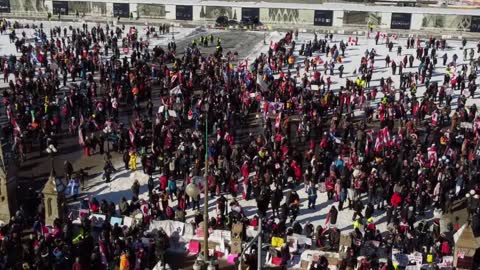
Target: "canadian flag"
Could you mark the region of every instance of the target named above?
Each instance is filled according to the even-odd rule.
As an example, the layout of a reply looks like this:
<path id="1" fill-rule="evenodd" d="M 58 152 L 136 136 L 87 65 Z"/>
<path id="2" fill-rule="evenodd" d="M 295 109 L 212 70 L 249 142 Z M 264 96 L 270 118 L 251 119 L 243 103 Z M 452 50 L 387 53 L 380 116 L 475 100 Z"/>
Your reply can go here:
<path id="1" fill-rule="evenodd" d="M 317 65 L 320 65 L 324 63 L 324 61 L 320 58 L 322 57 L 318 56 L 316 58 L 315 56 L 315 61 Z"/>
<path id="2" fill-rule="evenodd" d="M 437 126 L 438 124 L 438 115 L 437 111 L 434 111 L 432 114 L 431 120 L 431 124 L 434 126 Z"/>
<path id="3" fill-rule="evenodd" d="M 143 216 L 149 216 L 150 214 L 150 210 L 148 204 L 142 204 L 141 207 L 141 209 Z"/>
<path id="4" fill-rule="evenodd" d="M 375 152 L 379 152 L 381 149 L 383 145 L 383 132 L 381 131 L 379 132 L 378 132 L 375 143 L 374 150 Z"/>
<path id="5" fill-rule="evenodd" d="M 13 117 L 11 119 L 11 123 L 15 132 L 18 134 L 21 134 L 22 132 L 17 122 L 15 121 L 17 120 Z"/>
<path id="6" fill-rule="evenodd" d="M 129 135 L 130 141 L 133 147 L 134 143 L 135 136 L 133 128 L 129 128 Z"/>
<path id="7" fill-rule="evenodd" d="M 171 83 L 174 83 L 175 81 L 178 77 L 178 73 L 175 73 L 171 78 Z"/>
<path id="8" fill-rule="evenodd" d="M 383 139 L 383 141 L 386 145 L 390 145 L 391 141 L 392 141 L 388 127 L 386 127 L 381 130 L 381 131 Z"/>
<path id="9" fill-rule="evenodd" d="M 433 145 L 427 149 L 427 156 L 429 160 L 437 160 L 437 150 L 435 146 L 436 145 Z"/>
<path id="10" fill-rule="evenodd" d="M 281 120 L 281 111 L 277 116 L 275 122 L 275 128 L 278 129 L 280 128 Z"/>
<path id="11" fill-rule="evenodd" d="M 452 160 L 455 156 L 455 152 L 449 147 L 448 146 L 446 152 L 445 150 L 445 155 L 451 158 Z"/>
<path id="12" fill-rule="evenodd" d="M 271 40 L 270 45 L 270 49 L 275 50 L 277 45 L 276 44 L 273 40 Z"/>
<path id="13" fill-rule="evenodd" d="M 48 226 L 42 225 L 42 234 L 44 237 L 50 235 L 52 232 L 53 234 L 53 230 L 52 228 Z"/>

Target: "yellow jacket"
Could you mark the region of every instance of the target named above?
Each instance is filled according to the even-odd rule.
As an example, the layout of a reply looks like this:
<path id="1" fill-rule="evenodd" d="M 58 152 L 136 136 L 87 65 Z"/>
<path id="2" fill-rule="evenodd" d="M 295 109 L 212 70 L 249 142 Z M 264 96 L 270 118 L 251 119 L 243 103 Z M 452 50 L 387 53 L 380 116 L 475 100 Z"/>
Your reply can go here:
<path id="1" fill-rule="evenodd" d="M 124 253 L 122 256 L 121 254 L 120 261 L 119 270 L 129 270 L 130 268 L 128 259 L 126 255 Z"/>

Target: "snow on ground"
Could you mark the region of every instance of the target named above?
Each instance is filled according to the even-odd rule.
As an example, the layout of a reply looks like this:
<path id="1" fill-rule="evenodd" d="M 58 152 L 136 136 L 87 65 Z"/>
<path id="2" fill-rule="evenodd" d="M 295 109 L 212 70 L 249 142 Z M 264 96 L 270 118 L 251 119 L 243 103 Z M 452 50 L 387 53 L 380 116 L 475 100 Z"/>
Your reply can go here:
<path id="1" fill-rule="evenodd" d="M 90 28 L 94 26 L 100 25 L 105 28 L 106 23 L 98 23 L 81 21 L 75 22 L 42 21 L 24 20 L 20 19 L 21 20 L 14 20 L 24 25 L 29 24 L 30 28 L 15 29 L 17 37 L 22 37 L 22 32 L 25 32 L 26 46 L 30 45 L 35 46 L 36 30 L 31 27 L 34 23 L 38 28 L 42 22 L 48 39 L 50 39 L 50 29 L 58 26 L 62 27 L 62 37 L 63 35 L 63 28 L 67 27 L 67 28 L 71 27 L 80 28 L 83 23 L 87 23 Z M 193 28 L 189 27 L 173 27 L 173 31 L 167 34 L 154 37 L 151 34 L 149 40 L 150 44 L 149 48 L 152 48 L 158 45 L 161 46 L 165 46 L 172 41 L 172 36 L 177 40 L 185 39 L 194 35 L 197 35 L 206 32 L 200 27 Z M 15 45 L 9 42 L 9 35 L 10 31 L 5 31 L 0 37 L 0 57 L 13 55 L 20 56 L 20 53 L 16 51 Z M 135 26 L 139 34 L 139 38 L 147 39 L 146 34 L 146 25 L 130 25 L 126 24 L 125 27 L 125 34 L 131 26 Z M 0 87 L 5 87 L 9 85 L 3 81 L 3 73 L 1 73 Z M 114 23 L 110 23 L 110 29 L 114 24 L 113 31 L 117 25 L 121 28 L 121 24 Z M 13 74 L 10 74 L 8 80 L 14 80 L 15 78 Z M 66 36 L 71 37 L 72 32 L 69 29 Z M 121 57 L 125 56 L 122 50 L 120 50 Z M 121 41 L 120 39 L 118 42 L 121 47 Z M 158 26 L 155 27 L 158 31 Z"/>
<path id="2" fill-rule="evenodd" d="M 88 181 L 88 187 L 83 194 L 88 197 L 95 197 L 99 200 L 104 199 L 118 203 L 122 197 L 131 198 L 131 186 L 134 180 L 138 179 L 141 185 L 141 199 L 146 199 L 148 195 L 147 183 L 148 177 L 140 170 L 133 172 L 123 170 L 123 163 L 119 162 L 114 164 L 118 171 L 113 174 L 113 181 L 107 185 L 100 175 Z M 338 91 L 340 86 L 345 85 L 346 77 L 355 80 L 356 76 L 352 71 L 358 68 L 361 58 L 367 49 L 371 49 L 375 43 L 374 39 L 369 39 L 360 36 L 358 46 L 349 46 L 346 51 L 346 57 L 342 59 L 345 69 L 343 80 L 338 77 L 338 63 L 335 68 L 335 74 L 332 78 L 332 90 Z M 391 59 L 398 63 L 402 60 L 405 54 L 415 54 L 415 49 L 406 49 L 406 39 L 398 39 L 399 43 L 403 48 L 401 56 L 397 56 L 396 50 L 399 44 L 395 44 L 394 49 L 390 52 L 380 39 L 380 45 L 375 46 L 377 54 L 371 87 L 378 86 L 381 77 L 387 78 L 392 75 L 390 68 L 385 68 L 385 56 L 390 55 Z M 331 204 L 339 205 L 327 200 L 326 193 L 320 193 L 317 200 L 316 209 L 312 210 L 307 209 L 307 196 L 302 184 L 298 190 L 301 200 L 301 209 L 297 220 L 303 223 L 308 221 L 315 225 L 323 225 Z M 278 41 L 285 33 L 267 32 L 265 38 L 265 45 L 263 39 L 259 39 L 257 44 L 245 58 L 251 62 L 262 52 L 267 53 L 270 40 Z M 190 39 L 194 36 L 213 31 L 202 28 L 186 28 L 174 27 L 175 40 Z M 352 219 L 353 211 L 346 209 L 339 213 L 337 227 L 343 230 L 352 230 Z M 446 42 L 450 48 L 446 51 L 450 60 L 453 54 L 458 54 L 458 64 L 463 64 L 463 51 L 460 49 L 461 45 L 459 40 L 450 40 Z M 8 34 L 2 34 L 0 38 L 0 56 L 16 54 L 14 45 L 9 43 Z M 237 198 L 247 215 L 251 217 L 256 214 L 256 204 L 255 200 L 244 201 L 239 195 Z M 165 45 L 171 41 L 171 33 L 160 37 L 150 39 L 150 49 L 157 45 Z M 313 33 L 300 33 L 297 41 L 296 56 L 301 45 L 313 39 Z M 440 58 L 432 80 L 442 82 L 445 69 Z M 382 231 L 386 230 L 385 214 L 376 211 L 374 217 L 375 222 L 379 223 L 378 228 Z M 215 198 L 210 198 L 209 203 L 209 216 L 216 216 L 215 205 Z M 335 35 L 330 45 L 339 43 L 342 39 L 346 42 L 350 36 Z M 59 22 L 43 22 L 49 38 L 49 27 L 58 26 Z M 404 68 L 404 72 L 416 73 L 419 62 L 415 60 L 413 68 Z M 27 38 L 34 38 L 33 29 L 25 29 Z M 298 57 L 296 61 L 302 63 L 300 77 L 304 74 L 303 63 L 304 57 Z M 425 86 L 420 86 L 417 91 L 417 95 L 422 96 L 425 91 Z M 62 26 L 74 25 L 78 28 L 78 22 L 61 22 Z M 478 95 L 475 99 L 469 98 L 467 104 L 478 103 Z M 187 219 L 191 219 L 194 214 L 190 208 L 187 212 Z M 395 87 L 399 88 L 399 80 L 398 75 L 394 77 Z M 142 25 L 138 27 L 141 37 L 145 37 Z M 476 49 L 476 44 L 469 42 L 466 47 Z M 445 51 L 439 50 L 436 56 L 441 57 Z M 321 58 L 325 61 L 330 59 L 323 54 Z M 379 92 L 376 101 L 378 102 L 382 96 Z M 175 206 L 178 201 L 174 201 L 170 206 Z M 155 175 L 156 182 L 158 186 L 158 175 Z M 459 91 L 455 91 L 456 96 L 460 95 Z M 233 199 L 228 194 L 227 199 Z M 431 211 L 427 217 L 432 217 Z M 88 23 L 92 26 L 96 23 Z M 323 66 L 319 67 L 323 72 Z M 292 69 L 292 74 L 296 73 Z M 20 35 L 22 30 L 17 33 Z"/>
<path id="3" fill-rule="evenodd" d="M 87 191 L 87 196 L 94 196 L 98 199 L 106 199 L 118 203 L 122 196 L 130 199 L 131 195 L 130 188 L 135 178 L 141 183 L 141 198 L 147 198 L 147 183 L 148 177 L 140 171 L 134 172 L 133 175 L 129 172 L 121 170 L 113 175 L 113 182 L 106 184 L 98 177 L 90 181 L 89 185 L 93 187 Z M 338 204 L 327 200 L 327 193 L 320 193 L 318 197 L 315 210 L 307 209 L 307 195 L 302 184 L 299 188 L 298 193 L 301 199 L 301 209 L 297 220 L 303 224 L 308 221 L 316 226 L 324 225 L 329 209 L 334 204 L 338 209 Z M 348 46 L 346 56 L 343 60 L 345 66 L 344 79 L 338 78 L 338 64 L 335 69 L 335 75 L 331 77 L 334 82 L 332 89 L 336 92 L 345 82 L 346 78 L 355 79 L 356 75 L 352 74 L 354 69 L 358 68 L 358 64 L 366 49 L 373 48 L 375 40 L 359 37 L 359 46 Z M 371 87 L 378 86 L 381 77 L 387 78 L 392 75 L 391 68 L 385 68 L 385 55 L 390 55 L 391 59 L 399 63 L 405 54 L 415 54 L 415 49 L 406 49 L 406 40 L 400 38 L 399 42 L 403 48 L 401 56 L 397 56 L 396 49 L 398 45 L 394 46 L 393 52 L 388 52 L 388 48 L 384 45 L 375 46 L 378 55 L 375 64 L 376 71 L 373 76 Z M 270 39 L 277 40 L 282 37 L 284 33 L 270 32 L 266 36 L 267 45 L 263 45 L 263 40 L 259 40 L 258 44 L 248 57 L 251 61 L 262 52 L 267 53 Z M 352 210 L 345 209 L 339 213 L 337 225 L 341 230 L 351 230 L 353 226 L 352 218 L 353 214 Z M 455 52 L 459 57 L 458 63 L 463 65 L 463 52 L 460 48 L 460 40 L 446 41 L 450 48 L 446 51 L 450 59 Z M 247 216 L 251 217 L 256 214 L 256 204 L 255 200 L 244 201 L 240 195 L 236 198 L 242 206 Z M 385 213 L 375 210 L 374 219 L 380 231 L 386 231 Z M 445 69 L 440 58 L 432 81 L 442 82 Z M 313 34 L 300 33 L 297 43 L 297 54 L 301 44 L 313 39 Z M 209 198 L 209 216 L 216 216 L 215 199 Z M 413 68 L 404 68 L 404 72 L 417 72 L 419 61 L 415 60 Z M 337 44 L 342 40 L 347 41 L 349 36 L 340 36 L 336 35 L 333 42 Z M 416 93 L 421 97 L 425 91 L 425 87 L 421 85 Z M 195 213 L 190 208 L 187 212 L 187 219 L 191 220 Z M 398 75 L 394 77 L 396 89 L 400 86 Z M 468 103 L 478 103 L 478 95 L 475 99 L 469 98 Z M 425 218 L 433 218 L 433 211 L 428 211 Z M 469 42 L 466 48 L 475 48 L 476 44 Z M 437 51 L 437 56 L 441 57 L 445 51 Z M 123 168 L 123 164 L 117 163 L 115 168 Z M 381 93 L 377 97 L 377 102 L 381 99 Z M 174 206 L 178 203 L 174 201 L 170 206 Z M 323 61 L 327 59 L 323 54 L 322 56 Z M 227 199 L 233 199 L 228 194 Z M 304 62 L 301 57 L 298 61 Z M 363 200 L 367 201 L 364 195 Z M 458 95 L 459 91 L 454 92 Z M 301 77 L 303 75 L 303 67 Z"/>

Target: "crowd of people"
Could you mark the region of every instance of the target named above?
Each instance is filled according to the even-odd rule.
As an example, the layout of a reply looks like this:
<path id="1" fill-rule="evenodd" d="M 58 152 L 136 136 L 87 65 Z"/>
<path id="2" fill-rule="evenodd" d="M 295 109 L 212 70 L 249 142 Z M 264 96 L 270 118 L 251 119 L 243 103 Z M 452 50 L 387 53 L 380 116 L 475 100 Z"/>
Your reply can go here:
<path id="1" fill-rule="evenodd" d="M 238 53 L 223 51 L 221 39 L 212 34 L 196 39 L 181 52 L 173 40 L 165 47 L 149 48 L 150 36 L 168 33 L 168 26 L 161 29 L 102 25 L 56 26 L 48 30 L 42 25 L 23 25 L 3 19 L 2 33 L 8 33 L 18 52 L 0 59 L 7 88 L 3 92 L 5 112 L 9 124 L 3 128 L 3 137 L 19 160 L 25 160 L 35 154 L 45 155 L 45 148 L 52 145 L 60 149 L 63 136 L 77 137 L 85 157 L 104 155 L 103 178 L 105 182 L 115 181 L 114 170 L 142 171 L 148 175 L 148 200 L 139 199 L 140 183 L 134 180 L 130 193 L 117 202 L 90 200 L 87 206 L 91 212 L 105 214 L 107 218 L 120 215 L 128 216 L 147 205 L 142 223 L 127 229 L 105 222 L 100 229 L 92 229 L 89 218 L 82 218 L 80 226 L 73 226 L 71 216 L 56 221 L 52 230 L 44 230 L 44 206 L 40 206 L 34 218 L 27 217 L 21 208 L 1 230 L 0 265 L 2 269 L 146 269 L 164 260 L 169 243 L 168 235 L 160 231 L 148 245 L 140 241 L 151 220 L 166 219 L 186 222 L 188 209 L 201 210 L 202 197 L 190 198 L 185 190 L 187 185 L 207 173 L 206 182 L 200 182 L 216 200 L 216 214 L 207 221 L 211 229 L 230 229 L 236 223 L 252 226 L 264 223 L 262 238 L 267 242 L 273 237 L 284 238 L 294 232 L 313 239 L 311 249 L 338 251 L 342 228 L 336 227 L 339 212 L 353 209 L 351 244 L 338 269 L 395 269 L 391 260 L 382 261 L 374 252 L 365 251 L 372 241 L 378 241 L 376 248 L 398 249 L 405 253 L 416 251 L 438 258 L 452 254 L 453 234 L 460 224 L 452 224 L 447 231 L 440 231 L 439 218 L 427 219 L 425 214 L 435 209 L 447 213 L 454 212 L 458 199 L 465 197 L 469 220 L 478 227 L 480 198 L 478 138 L 480 125 L 475 104 L 467 107 L 467 100 L 475 97 L 480 42 L 476 53 L 463 41 L 464 63 L 448 50 L 448 41 L 436 38 L 397 40 L 392 36 L 375 35 L 376 45 L 367 50 L 359 63 L 346 63 L 350 46 L 357 46 L 359 39 L 339 40 L 332 35 L 315 35 L 312 41 L 298 45 L 298 31 L 288 32 L 254 60 L 237 63 Z M 326 192 L 330 210 L 323 226 L 295 220 L 299 215 L 316 207 L 320 192 Z M 65 161 L 65 177 L 89 178 L 83 170 L 75 171 L 71 161 Z M 255 200 L 259 211 L 255 216 L 247 215 L 242 207 L 242 200 Z M 292 256 L 285 244 L 275 255 L 286 268 Z M 391 52 L 395 43 L 398 54 L 379 59 L 376 47 L 387 46 Z M 388 231 L 379 231 L 374 217 L 385 212 Z M 383 68 L 382 60 L 391 70 L 391 76 L 375 81 L 374 74 Z M 255 131 L 247 132 L 252 115 L 262 123 Z M 125 166 L 115 168 L 112 151 L 120 154 Z M 24 28 L 35 28 L 34 44 L 27 39 Z M 337 86 L 346 68 L 354 69 L 343 85 Z M 328 269 L 328 261 L 322 258 L 311 269 Z M 204 220 L 200 210 L 192 216 L 196 227 Z M 403 46 L 416 49 L 416 56 L 401 53 Z M 257 266 L 255 255 L 245 258 L 251 269 Z M 304 206 L 298 192 L 306 190 L 308 207 Z M 432 79 L 440 70 L 445 73 L 443 83 Z M 24 237 L 24 230 L 34 228 L 30 238 Z M 160 104 L 154 104 L 154 91 L 160 98 Z M 213 46 L 215 52 L 207 54 L 201 52 Z M 405 70 L 414 66 L 419 68 L 414 72 Z M 422 95 L 416 92 L 421 87 L 426 89 Z"/>

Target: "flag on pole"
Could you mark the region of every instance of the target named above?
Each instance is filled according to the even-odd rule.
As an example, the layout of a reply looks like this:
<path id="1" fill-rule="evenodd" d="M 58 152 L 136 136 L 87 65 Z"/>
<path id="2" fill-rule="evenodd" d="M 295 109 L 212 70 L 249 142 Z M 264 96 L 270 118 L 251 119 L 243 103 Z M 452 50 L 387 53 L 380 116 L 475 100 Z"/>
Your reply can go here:
<path id="1" fill-rule="evenodd" d="M 433 126 L 437 126 L 438 124 L 438 112 L 436 111 L 435 110 L 432 114 L 431 119 L 431 123 Z"/>
<path id="2" fill-rule="evenodd" d="M 390 135 L 390 131 L 389 131 L 388 127 L 386 127 L 381 130 L 383 139 L 383 143 L 388 146 L 391 144 L 392 140 L 392 139 Z"/>
<path id="3" fill-rule="evenodd" d="M 16 134 L 21 134 L 22 132 L 17 122 L 16 121 L 16 120 L 13 116 L 11 119 L 11 123 Z"/>
<path id="4" fill-rule="evenodd" d="M 135 136 L 133 128 L 129 128 L 129 135 L 130 141 L 132 146 L 134 146 L 134 142 Z"/>

